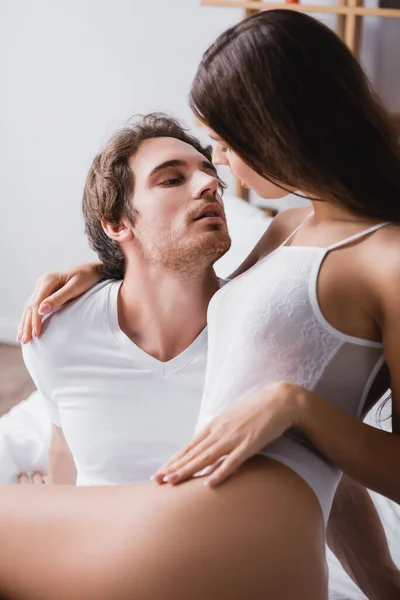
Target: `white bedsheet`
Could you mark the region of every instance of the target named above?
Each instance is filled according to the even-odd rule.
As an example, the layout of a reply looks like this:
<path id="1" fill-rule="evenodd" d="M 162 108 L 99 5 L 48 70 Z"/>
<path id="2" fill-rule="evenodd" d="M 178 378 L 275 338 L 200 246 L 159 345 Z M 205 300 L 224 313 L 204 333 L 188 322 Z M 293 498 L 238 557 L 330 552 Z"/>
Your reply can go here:
<path id="1" fill-rule="evenodd" d="M 34 392 L 30 397 L 11 409 L 8 413 L 0 418 L 0 485 L 17 483 L 17 474 L 25 472 L 32 475 L 36 470 L 46 475 L 48 471 L 48 450 L 51 433 L 51 423 L 43 397 L 38 392 Z"/>

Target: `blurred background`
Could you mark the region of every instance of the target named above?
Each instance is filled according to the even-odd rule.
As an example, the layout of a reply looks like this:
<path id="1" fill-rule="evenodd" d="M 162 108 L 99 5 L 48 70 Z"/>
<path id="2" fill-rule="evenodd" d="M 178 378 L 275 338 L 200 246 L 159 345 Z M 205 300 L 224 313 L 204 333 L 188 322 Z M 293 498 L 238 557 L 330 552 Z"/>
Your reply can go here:
<path id="1" fill-rule="evenodd" d="M 111 132 L 134 114 L 157 110 L 166 111 L 182 119 L 205 141 L 206 134 L 196 126 L 186 100 L 192 79 L 203 52 L 219 33 L 243 17 L 242 8 L 202 6 L 200 0 L 20 0 L 0 0 L 0 64 L 1 84 L 0 105 L 0 215 L 0 278 L 3 283 L 0 298 L 0 342 L 13 342 L 22 306 L 39 274 L 93 257 L 86 243 L 80 211 L 81 194 L 86 173 L 94 156 Z M 361 59 L 375 87 L 392 110 L 400 113 L 400 20 L 369 17 L 363 20 Z M 337 17 L 330 15 L 316 15 L 334 28 Z M 234 183 L 227 173 L 221 173 L 229 184 L 228 195 L 236 193 Z M 280 208 L 292 203 L 293 197 L 270 205 Z M 251 202 L 259 204 L 258 198 L 250 197 Z"/>
<path id="2" fill-rule="evenodd" d="M 36 278 L 42 273 L 94 258 L 84 237 L 80 203 L 86 174 L 93 158 L 111 133 L 133 115 L 155 111 L 165 111 L 183 120 L 205 142 L 208 136 L 196 124 L 187 103 L 190 85 L 203 52 L 218 34 L 244 17 L 244 7 L 201 5 L 208 0 L 0 0 L 0 279 L 2 283 L 0 298 L 0 415 L 30 394 L 34 387 L 23 365 L 20 348 L 14 346 L 19 318 L 24 302 L 33 289 Z M 359 56 L 375 88 L 393 113 L 400 113 L 400 19 L 369 16 L 350 23 L 347 31 L 342 18 L 342 35 L 359 49 Z M 223 275 L 233 271 L 262 234 L 270 220 L 258 206 L 278 210 L 295 205 L 302 201 L 292 196 L 276 201 L 262 201 L 250 193 L 250 204 L 234 197 L 239 193 L 236 183 L 224 168 L 220 174 L 228 184 L 226 199 L 228 222 L 233 240 L 232 250 L 219 262 Z M 331 600 L 365 600 L 331 557 Z M 395 557 L 400 565 L 400 549 L 398 544 L 399 518 L 391 503 L 380 497 L 375 497 Z M 363 0 L 307 0 L 307 4 L 358 7 Z M 318 13 L 313 14 L 334 29 L 340 28 L 340 16 Z M 400 0 L 381 0 L 381 6 L 400 7 Z M 364 7 L 376 10 L 379 0 L 364 0 Z"/>

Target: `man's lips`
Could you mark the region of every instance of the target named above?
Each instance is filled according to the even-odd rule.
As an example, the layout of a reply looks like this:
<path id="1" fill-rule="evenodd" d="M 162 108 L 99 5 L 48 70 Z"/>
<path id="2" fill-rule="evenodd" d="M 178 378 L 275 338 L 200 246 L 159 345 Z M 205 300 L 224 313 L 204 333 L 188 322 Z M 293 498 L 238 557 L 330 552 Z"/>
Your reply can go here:
<path id="1" fill-rule="evenodd" d="M 208 219 L 221 219 L 225 222 L 225 216 L 224 212 L 222 208 L 219 204 L 215 203 L 210 203 L 202 207 L 202 208 L 192 220 L 199 220 L 207 218 Z"/>

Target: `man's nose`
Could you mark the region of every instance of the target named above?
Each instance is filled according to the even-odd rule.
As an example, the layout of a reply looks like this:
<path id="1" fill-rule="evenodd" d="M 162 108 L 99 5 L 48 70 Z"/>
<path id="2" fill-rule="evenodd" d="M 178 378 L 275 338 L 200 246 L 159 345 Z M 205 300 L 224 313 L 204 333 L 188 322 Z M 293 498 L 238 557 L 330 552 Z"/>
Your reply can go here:
<path id="1" fill-rule="evenodd" d="M 194 187 L 194 198 L 200 198 L 203 194 L 207 192 L 214 196 L 218 190 L 218 181 L 216 177 L 211 175 L 207 173 L 200 173 L 196 179 Z"/>

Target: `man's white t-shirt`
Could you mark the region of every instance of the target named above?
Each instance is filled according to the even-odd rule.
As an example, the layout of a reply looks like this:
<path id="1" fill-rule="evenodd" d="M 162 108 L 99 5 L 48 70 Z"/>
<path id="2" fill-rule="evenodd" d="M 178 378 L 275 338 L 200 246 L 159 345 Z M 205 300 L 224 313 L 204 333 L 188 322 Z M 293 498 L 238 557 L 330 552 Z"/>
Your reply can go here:
<path id="1" fill-rule="evenodd" d="M 61 309 L 45 321 L 43 336 L 23 348 L 26 365 L 37 387 L 46 399 L 52 422 L 61 427 L 74 458 L 78 473 L 77 485 L 108 485 L 129 484 L 146 480 L 190 440 L 193 434 L 200 406 L 205 376 L 207 348 L 207 330 L 203 330 L 190 346 L 174 359 L 164 363 L 147 354 L 132 342 L 119 327 L 117 301 L 121 281 L 105 281 L 97 285 L 84 295 Z"/>

